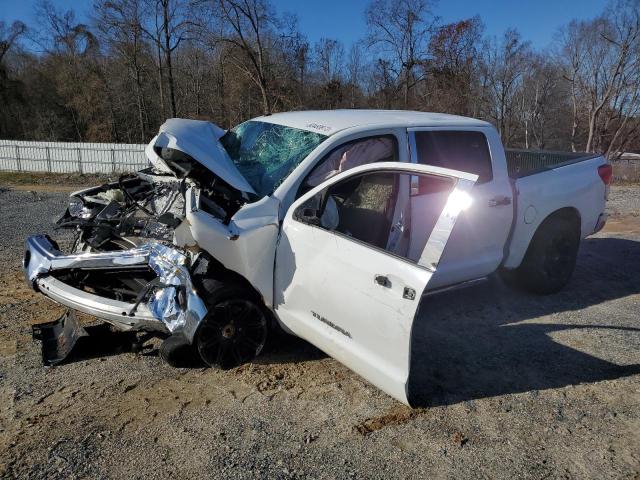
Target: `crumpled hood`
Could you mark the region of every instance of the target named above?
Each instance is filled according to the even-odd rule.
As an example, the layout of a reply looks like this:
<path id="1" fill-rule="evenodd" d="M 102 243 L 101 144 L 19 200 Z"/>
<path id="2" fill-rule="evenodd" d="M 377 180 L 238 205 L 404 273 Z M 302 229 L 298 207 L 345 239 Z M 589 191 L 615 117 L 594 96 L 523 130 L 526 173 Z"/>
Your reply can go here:
<path id="1" fill-rule="evenodd" d="M 227 152 L 219 140 L 224 135 L 226 131 L 210 122 L 197 120 L 173 118 L 167 120 L 160 128 L 158 135 L 154 137 L 145 149 L 145 153 L 154 167 L 159 170 L 170 173 L 174 173 L 166 162 L 156 154 L 154 147 L 165 147 L 181 151 L 190 156 L 233 187 L 243 192 L 256 193 L 230 158 Z"/>

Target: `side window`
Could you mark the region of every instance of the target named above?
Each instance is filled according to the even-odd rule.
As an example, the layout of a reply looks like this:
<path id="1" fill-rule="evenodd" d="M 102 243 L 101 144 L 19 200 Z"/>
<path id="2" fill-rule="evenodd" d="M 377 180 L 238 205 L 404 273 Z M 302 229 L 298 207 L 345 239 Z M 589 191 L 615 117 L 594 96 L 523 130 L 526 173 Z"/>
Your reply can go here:
<path id="1" fill-rule="evenodd" d="M 475 174 L 479 176 L 477 184 L 491 181 L 493 177 L 491 159 L 486 137 L 482 132 L 472 131 L 436 131 L 415 131 L 415 140 L 417 160 L 420 164 L 432 165 Z"/>
<path id="2" fill-rule="evenodd" d="M 335 175 L 342 172 L 361 165 L 378 162 L 391 161 L 396 161 L 398 157 L 398 146 L 396 137 L 392 135 L 379 136 L 363 138 L 348 142 L 333 149 L 324 157 L 319 162 L 303 181 L 297 197 Z"/>
<path id="3" fill-rule="evenodd" d="M 346 236 L 412 261 L 417 262 L 454 186 L 454 180 L 433 175 L 414 175 L 389 171 L 384 173 L 378 171 L 355 176 L 328 187 L 309 199 L 296 209 L 293 216 L 298 221 Z M 419 196 L 411 195 L 411 177 L 418 177 L 420 185 L 423 189 Z"/>

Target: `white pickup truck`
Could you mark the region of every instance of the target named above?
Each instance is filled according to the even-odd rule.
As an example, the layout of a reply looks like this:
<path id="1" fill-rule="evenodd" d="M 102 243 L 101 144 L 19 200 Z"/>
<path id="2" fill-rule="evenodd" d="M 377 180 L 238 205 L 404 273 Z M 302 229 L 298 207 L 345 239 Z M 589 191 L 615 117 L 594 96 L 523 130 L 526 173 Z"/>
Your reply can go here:
<path id="1" fill-rule="evenodd" d="M 169 119 L 146 149 L 151 167 L 106 185 L 74 193 L 58 226 L 71 229 L 76 236 L 72 249 L 64 254 L 53 239 L 41 234 L 27 239 L 24 267 L 28 284 L 54 301 L 105 320 L 121 330 L 148 330 L 166 336 L 159 353 L 168 363 L 177 364 L 186 353 L 198 355 L 207 365 L 228 368 L 251 360 L 263 350 L 270 328 L 280 327 L 309 341 L 400 401 L 407 403 L 411 327 L 423 295 L 468 283 L 500 270 L 505 277 L 536 293 L 559 291 L 571 277 L 580 240 L 601 229 L 605 221 L 605 202 L 612 169 L 600 155 L 514 151 L 505 153 L 497 131 L 487 122 L 450 115 L 403 111 L 342 110 L 280 113 L 253 119 L 226 131 L 204 121 Z M 48 361 L 59 362 L 82 330 L 71 314 L 48 326 L 59 349 Z"/>

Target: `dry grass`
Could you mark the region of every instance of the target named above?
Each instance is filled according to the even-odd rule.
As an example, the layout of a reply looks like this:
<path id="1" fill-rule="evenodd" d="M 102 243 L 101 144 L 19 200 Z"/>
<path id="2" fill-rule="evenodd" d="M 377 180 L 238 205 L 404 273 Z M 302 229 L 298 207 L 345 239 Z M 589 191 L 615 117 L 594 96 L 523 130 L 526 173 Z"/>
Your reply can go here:
<path id="1" fill-rule="evenodd" d="M 109 176 L 105 175 L 69 173 L 38 173 L 16 172 L 0 172 L 0 185 L 5 186 L 36 185 L 54 185 L 77 186 L 89 186 L 103 183 L 109 180 Z"/>

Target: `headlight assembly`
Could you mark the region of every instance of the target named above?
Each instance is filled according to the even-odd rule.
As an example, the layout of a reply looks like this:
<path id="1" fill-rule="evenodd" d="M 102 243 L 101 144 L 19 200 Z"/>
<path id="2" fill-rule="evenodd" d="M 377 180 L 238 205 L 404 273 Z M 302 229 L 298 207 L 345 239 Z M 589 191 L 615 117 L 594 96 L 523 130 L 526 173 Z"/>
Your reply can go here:
<path id="1" fill-rule="evenodd" d="M 87 219 L 92 216 L 92 210 L 86 207 L 81 199 L 77 197 L 70 197 L 68 207 L 69 214 L 73 217 Z"/>

